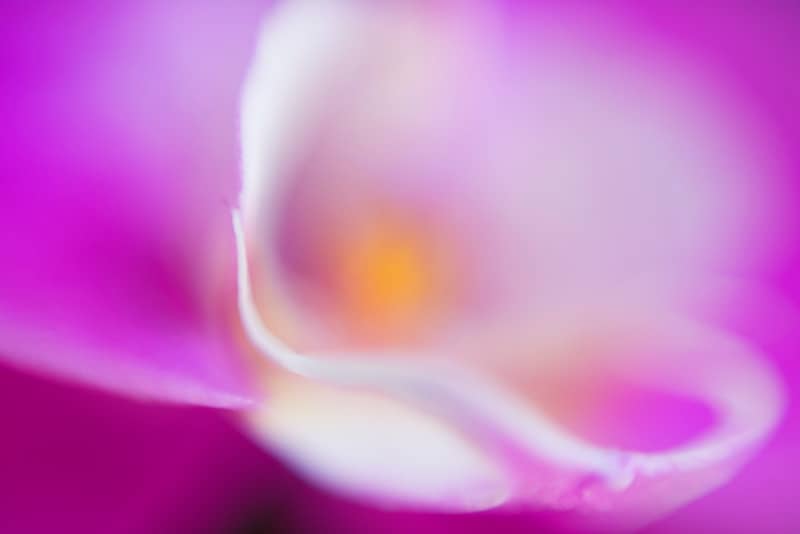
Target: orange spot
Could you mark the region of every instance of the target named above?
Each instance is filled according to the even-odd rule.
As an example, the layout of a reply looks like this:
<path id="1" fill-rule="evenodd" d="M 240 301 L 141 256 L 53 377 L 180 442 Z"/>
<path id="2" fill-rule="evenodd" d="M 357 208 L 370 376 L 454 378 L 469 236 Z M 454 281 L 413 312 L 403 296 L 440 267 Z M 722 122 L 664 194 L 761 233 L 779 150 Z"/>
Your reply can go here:
<path id="1" fill-rule="evenodd" d="M 431 242 L 420 229 L 407 227 L 394 221 L 383 220 L 347 237 L 339 248 L 337 276 L 340 293 L 346 313 L 350 321 L 362 335 L 383 340 L 400 336 L 407 337 L 423 327 L 434 310 L 441 307 L 445 298 L 445 286 L 435 248 Z"/>

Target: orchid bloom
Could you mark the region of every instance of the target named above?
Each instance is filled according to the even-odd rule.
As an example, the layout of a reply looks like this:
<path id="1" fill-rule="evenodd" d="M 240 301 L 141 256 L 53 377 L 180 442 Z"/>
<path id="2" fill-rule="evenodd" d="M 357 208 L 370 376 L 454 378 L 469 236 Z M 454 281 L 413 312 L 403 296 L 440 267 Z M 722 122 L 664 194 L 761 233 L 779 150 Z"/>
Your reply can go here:
<path id="1" fill-rule="evenodd" d="M 697 57 L 618 8 L 529 6 L 482 2 L 385 2 L 294 0 L 274 5 L 261 26 L 232 27 L 229 32 L 252 31 L 252 40 L 195 45 L 206 66 L 193 72 L 179 51 L 163 78 L 138 85 L 119 70 L 90 92 L 49 96 L 65 132 L 80 126 L 85 110 L 103 117 L 108 153 L 96 153 L 95 144 L 63 146 L 64 133 L 37 128 L 24 105 L 40 97 L 28 87 L 7 87 L 24 110 L 10 115 L 16 134 L 15 178 L 4 196 L 3 248 L 15 253 L 3 261 L 0 354 L 18 364 L 139 396 L 242 410 L 242 428 L 313 481 L 369 502 L 460 511 L 506 506 L 566 509 L 633 527 L 654 519 L 726 482 L 768 438 L 784 413 L 784 387 L 763 348 L 719 318 L 734 302 L 767 301 L 773 317 L 793 309 L 755 280 L 786 245 L 775 229 L 788 227 L 793 207 L 786 166 L 769 124 L 741 92 Z M 147 107 L 119 109 L 107 96 L 134 91 L 137 99 L 167 100 L 213 151 L 203 165 L 178 151 L 182 134 Z M 180 48 L 191 36 L 170 33 L 140 57 Z M 191 79 L 207 101 L 170 91 Z M 35 161 L 43 145 L 53 152 L 54 169 Z M 209 27 L 226 16 L 221 7 L 200 22 Z M 239 153 L 240 182 L 225 174 Z M 236 93 L 242 86 L 239 103 L 211 97 Z M 123 23 L 106 31 L 136 33 Z"/>

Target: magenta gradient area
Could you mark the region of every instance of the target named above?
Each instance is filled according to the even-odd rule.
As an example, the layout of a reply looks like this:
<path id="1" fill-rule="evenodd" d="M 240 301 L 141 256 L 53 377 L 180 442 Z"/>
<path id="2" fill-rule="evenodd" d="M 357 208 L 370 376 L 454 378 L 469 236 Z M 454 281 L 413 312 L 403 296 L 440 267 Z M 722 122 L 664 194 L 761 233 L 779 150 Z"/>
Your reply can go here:
<path id="1" fill-rule="evenodd" d="M 3 366 L 0 370 L 0 423 L 5 428 L 0 446 L 0 463 L 3 475 L 0 490 L 0 531 L 12 533 L 135 533 L 164 534 L 180 532 L 287 534 L 334 532 L 366 534 L 372 532 L 460 532 L 475 533 L 500 531 L 520 534 L 554 528 L 557 515 L 484 514 L 456 516 L 383 511 L 335 498 L 302 482 L 239 432 L 231 414 L 205 408 L 193 408 L 132 401 L 87 389 L 35 378 Z"/>
<path id="2" fill-rule="evenodd" d="M 226 406 L 247 404 L 250 394 L 227 335 L 219 333 L 224 313 L 216 296 L 215 273 L 224 270 L 226 251 L 222 236 L 237 180 L 236 95 L 257 23 L 244 27 L 256 14 L 234 12 L 227 18 L 207 9 L 133 2 L 107 6 L 100 2 L 80 2 L 69 8 L 58 2 L 10 3 L 3 6 L 2 116 L 3 128 L 1 219 L 2 267 L 1 351 L 15 362 L 83 381 L 143 395 Z"/>
<path id="3" fill-rule="evenodd" d="M 229 221 L 240 185 L 240 93 L 264 15 L 269 14 L 273 1 L 7 1 L 0 8 L 0 532 L 165 533 L 180 532 L 427 533 L 581 532 L 583 524 L 566 512 L 518 508 L 463 514 L 385 510 L 330 495 L 300 479 L 241 431 L 241 411 L 258 400 L 258 390 L 235 330 L 234 244 Z M 689 8 L 673 2 L 618 2 L 606 4 L 624 23 L 677 48 L 711 68 L 755 112 L 772 135 L 771 149 L 787 214 L 766 239 L 767 260 L 738 273 L 760 289 L 716 308 L 717 320 L 761 349 L 777 370 L 788 394 L 787 411 L 773 436 L 729 483 L 646 527 L 647 534 L 698 532 L 800 533 L 800 410 L 800 122 L 800 7 L 788 1 L 737 3 L 698 2 Z M 646 400 L 653 411 L 630 409 L 640 398 L 622 395 L 611 399 L 639 425 L 648 426 L 655 415 L 689 436 L 711 421 L 703 407 L 671 403 L 660 412 L 659 399 Z M 492 1 L 502 13 L 512 42 L 516 18 L 535 17 L 541 2 Z M 673 439 L 654 427 L 643 448 Z M 624 439 L 607 428 L 597 428 L 598 439 Z"/>

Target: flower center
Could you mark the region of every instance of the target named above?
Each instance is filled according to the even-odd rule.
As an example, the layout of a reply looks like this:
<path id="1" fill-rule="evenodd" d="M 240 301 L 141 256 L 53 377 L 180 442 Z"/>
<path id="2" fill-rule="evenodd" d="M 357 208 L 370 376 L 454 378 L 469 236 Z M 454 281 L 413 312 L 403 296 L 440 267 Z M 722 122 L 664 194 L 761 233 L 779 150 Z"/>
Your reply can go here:
<path id="1" fill-rule="evenodd" d="M 341 238 L 335 249 L 333 271 L 337 299 L 342 307 L 344 316 L 356 336 L 364 341 L 383 341 L 414 338 L 430 317 L 447 302 L 447 290 L 437 249 L 420 228 L 386 218 L 372 222 Z"/>

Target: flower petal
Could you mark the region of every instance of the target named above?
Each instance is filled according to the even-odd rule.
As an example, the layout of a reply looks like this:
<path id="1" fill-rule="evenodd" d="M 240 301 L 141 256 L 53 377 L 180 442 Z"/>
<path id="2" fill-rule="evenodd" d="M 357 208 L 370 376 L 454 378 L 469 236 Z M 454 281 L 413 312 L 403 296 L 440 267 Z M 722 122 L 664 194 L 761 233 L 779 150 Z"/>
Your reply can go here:
<path id="1" fill-rule="evenodd" d="M 238 353 L 228 334 L 222 276 L 233 250 L 228 231 L 227 206 L 237 184 L 235 108 L 252 36 L 246 29 L 252 13 L 245 8 L 227 10 L 192 4 L 121 3 L 109 8 L 94 2 L 82 2 L 63 12 L 49 3 L 4 5 L 2 26 L 4 62 L 2 113 L 4 117 L 3 141 L 0 221 L 0 355 L 22 366 L 135 394 L 215 405 L 233 406 L 248 403 L 249 392 Z"/>
<path id="2" fill-rule="evenodd" d="M 398 359 L 397 355 L 376 359 L 330 358 L 296 353 L 265 329 L 252 299 L 242 225 L 236 213 L 234 221 L 239 247 L 239 287 L 240 309 L 246 333 L 257 349 L 279 367 L 266 370 L 268 375 L 289 371 L 295 378 L 272 379 L 276 399 L 252 420 L 257 432 L 316 477 L 356 494 L 443 507 L 468 508 L 484 502 L 486 486 L 492 489 L 491 495 L 505 495 L 509 486 L 508 499 L 561 508 L 575 508 L 587 512 L 615 510 L 614 519 L 629 525 L 651 520 L 724 482 L 766 437 L 780 418 L 783 403 L 780 384 L 757 350 L 728 334 L 679 317 L 659 316 L 643 322 L 640 316 L 631 324 L 604 336 L 628 338 L 644 336 L 652 346 L 636 350 L 636 357 L 620 359 L 615 351 L 612 366 L 621 369 L 625 375 L 668 391 L 694 396 L 713 410 L 719 420 L 698 438 L 655 453 L 596 445 L 565 428 L 535 405 L 489 381 L 447 363 L 436 365 Z M 416 491 L 409 492 L 405 479 L 389 478 L 384 461 L 361 465 L 363 454 L 352 455 L 353 450 L 337 443 L 353 443 L 367 435 L 370 450 L 383 451 L 379 457 L 406 460 L 408 472 L 420 477 Z M 419 412 L 385 408 L 372 397 L 333 391 L 327 393 L 325 383 L 365 391 L 404 401 Z M 458 469 L 431 472 L 424 458 L 441 447 L 451 449 Z M 487 460 L 438 426 L 430 427 L 430 415 L 451 426 L 451 433 L 468 435 L 472 443 L 500 465 L 505 482 Z M 403 436 L 414 433 L 421 448 L 409 456 L 405 447 L 397 457 L 397 428 Z M 473 488 L 479 480 L 477 495 L 453 497 L 453 487 Z M 341 418 L 341 425 L 333 425 L 335 440 L 319 421 Z M 587 362 L 591 369 L 608 363 L 594 357 Z M 387 424 L 385 431 L 373 434 L 377 424 Z M 488 502 L 493 505 L 505 502 L 493 496 Z M 304 396 L 311 407 L 296 402 Z M 299 391 L 290 384 L 300 381 Z M 532 347 L 534 353 L 548 347 Z"/>
<path id="3" fill-rule="evenodd" d="M 255 433 L 319 480 L 359 495 L 453 508 L 470 508 L 476 503 L 521 502 L 593 513 L 609 511 L 628 526 L 652 519 L 723 483 L 768 435 L 782 414 L 782 388 L 760 351 L 731 333 L 693 319 L 665 298 L 678 271 L 696 282 L 706 280 L 706 268 L 738 264 L 741 250 L 764 231 L 772 189 L 755 187 L 772 172 L 755 147 L 765 139 L 729 136 L 726 118 L 749 117 L 706 110 L 714 86 L 693 86 L 695 70 L 653 51 L 627 55 L 618 42 L 632 36 L 605 19 L 581 18 L 574 27 L 565 14 L 532 22 L 536 39 L 514 54 L 502 47 L 493 21 L 434 9 L 384 11 L 409 17 L 382 19 L 376 9 L 356 2 L 293 2 L 268 22 L 242 98 L 244 183 L 240 210 L 232 214 L 238 249 L 239 309 L 246 335 L 267 361 L 264 372 L 277 398 L 250 420 Z M 338 345 L 303 341 L 314 336 L 282 275 L 278 248 L 281 210 L 303 163 L 315 168 L 317 180 L 306 190 L 328 196 L 331 209 L 344 215 L 373 201 L 372 190 L 395 192 L 405 184 L 435 196 L 454 184 L 476 191 L 469 211 L 494 222 L 477 260 L 499 266 L 508 284 L 491 288 L 517 298 L 516 314 L 500 314 L 495 324 L 520 326 L 497 335 L 487 321 L 471 324 L 465 337 L 447 324 L 445 342 L 415 350 L 343 350 Z M 565 360 L 595 373 L 597 382 L 617 372 L 634 383 L 693 399 L 714 415 L 714 422 L 695 437 L 652 449 L 594 442 L 549 412 L 547 406 L 502 374 L 505 344 L 523 343 L 524 357 L 510 357 L 512 370 L 534 376 L 565 359 L 547 343 L 580 343 L 584 327 L 613 342 L 609 351 L 576 351 L 586 358 Z M 385 53 L 398 78 L 364 80 L 369 89 L 348 101 L 363 56 Z M 447 94 L 484 123 L 474 138 L 442 111 Z M 479 74 L 500 77 L 484 92 L 454 83 L 483 77 L 449 77 L 474 60 Z M 432 155 L 454 163 L 432 181 L 415 163 Z M 347 450 L 348 434 L 376 455 L 407 463 L 401 477 L 393 462 L 369 461 L 361 449 Z M 316 160 L 313 146 L 321 132 L 332 139 L 329 155 Z M 429 469 L 431 451 L 453 450 L 452 462 Z M 492 52 L 476 59 L 464 35 L 475 37 Z M 297 210 L 304 219 L 316 217 L 317 198 Z M 424 63 L 407 78 L 397 59 Z M 758 198 L 749 218 L 736 216 L 744 202 Z M 554 313 L 564 311 L 566 330 L 552 329 Z M 616 294 L 608 288 L 629 287 L 644 275 L 650 282 Z M 457 168 L 460 160 L 476 166 L 473 155 L 490 155 L 475 168 Z M 545 113 L 551 105 L 566 114 L 566 124 Z M 431 55 L 420 59 L 417 39 L 430 44 Z M 472 499 L 451 493 L 459 485 L 475 492 Z M 326 110 L 351 110 L 327 123 Z M 405 158 L 414 161 L 395 174 L 390 169 Z M 506 498 L 485 500 L 487 486 Z M 531 159 L 531 138 L 544 148 Z M 285 400 L 304 396 L 308 406 Z M 418 430 L 425 441 L 406 438 Z M 334 430 L 321 421 L 342 422 Z"/>
<path id="4" fill-rule="evenodd" d="M 426 246 L 443 254 L 436 262 L 454 266 L 444 274 L 426 273 L 460 284 L 440 314 L 449 320 L 428 329 L 445 333 L 478 329 L 489 320 L 501 324 L 515 314 L 547 314 L 552 307 L 656 270 L 671 278 L 670 270 L 745 269 L 757 264 L 783 219 L 772 141 L 757 116 L 731 88 L 683 55 L 603 11 L 575 19 L 555 8 L 524 17 L 507 28 L 501 20 L 502 8 L 402 5 L 390 2 L 379 8 L 352 2 L 299 2 L 281 7 L 268 21 L 242 97 L 243 181 L 241 203 L 251 260 L 259 262 L 253 282 L 259 307 L 281 309 L 283 322 L 300 331 L 294 343 L 308 343 L 308 338 L 337 338 L 343 307 L 358 299 L 359 287 L 346 296 L 327 294 L 332 271 L 343 270 L 334 258 L 362 248 L 358 243 L 339 246 L 339 234 L 382 225 L 375 215 L 415 222 L 410 241 L 432 240 L 415 253 L 424 258 Z M 421 286 L 432 285 L 412 269 L 405 269 Z M 436 310 L 424 299 L 420 316 Z"/>

